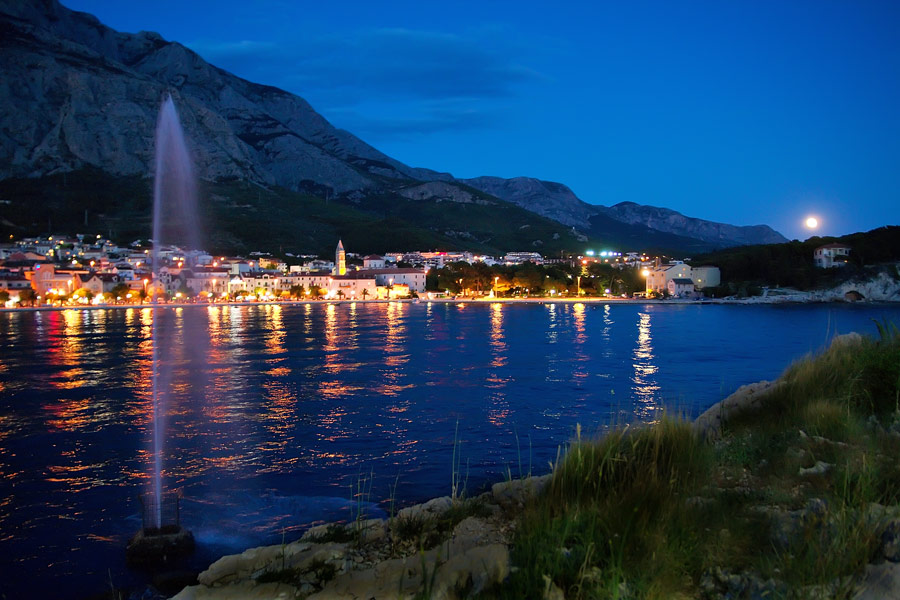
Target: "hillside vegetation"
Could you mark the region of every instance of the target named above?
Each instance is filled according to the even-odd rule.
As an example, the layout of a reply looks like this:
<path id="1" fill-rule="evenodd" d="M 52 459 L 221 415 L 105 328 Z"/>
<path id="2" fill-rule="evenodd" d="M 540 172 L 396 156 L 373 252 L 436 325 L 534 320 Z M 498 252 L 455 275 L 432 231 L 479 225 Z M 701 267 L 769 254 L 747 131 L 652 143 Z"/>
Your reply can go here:
<path id="1" fill-rule="evenodd" d="M 494 254 L 514 250 L 532 250 L 547 254 L 574 251 L 588 243 L 573 236 L 567 227 L 496 198 L 489 204 L 410 200 L 385 192 L 355 203 L 347 199 L 325 201 L 321 196 L 274 187 L 268 188 L 242 181 L 219 182 L 201 182 L 198 202 L 208 249 L 216 253 L 238 253 L 257 250 L 281 254 L 285 252 L 329 254 L 340 237 L 350 252 L 365 253 L 410 250 L 469 250 Z M 93 168 L 36 179 L 8 179 L 0 182 L 0 234 L 3 238 L 52 233 L 101 233 L 123 243 L 150 237 L 152 206 L 152 180 L 136 176 L 115 177 Z"/>
<path id="2" fill-rule="evenodd" d="M 738 247 L 695 256 L 692 261 L 693 265 L 710 264 L 718 266 L 721 270 L 722 281 L 734 286 L 743 283 L 781 287 L 791 287 L 803 290 L 832 286 L 847 279 L 866 275 L 865 266 L 900 261 L 900 226 L 886 226 L 866 232 L 861 232 L 839 237 L 813 237 L 801 242 L 796 240 L 787 243 Z M 852 248 L 847 267 L 835 269 L 819 269 L 814 266 L 813 254 L 816 247 L 833 242 L 845 243 Z"/>

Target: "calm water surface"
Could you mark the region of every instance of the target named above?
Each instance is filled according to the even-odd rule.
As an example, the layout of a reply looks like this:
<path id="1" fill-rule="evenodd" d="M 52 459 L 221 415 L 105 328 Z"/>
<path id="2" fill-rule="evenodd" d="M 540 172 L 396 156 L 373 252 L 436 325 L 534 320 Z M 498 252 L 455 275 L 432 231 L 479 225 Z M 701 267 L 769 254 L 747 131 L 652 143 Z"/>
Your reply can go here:
<path id="1" fill-rule="evenodd" d="M 296 537 L 309 523 L 350 516 L 354 482 L 372 476 L 369 513 L 381 512 L 396 480 L 398 500 L 407 503 L 449 493 L 455 429 L 470 492 L 509 472 L 545 472 L 578 423 L 592 432 L 613 421 L 652 420 L 663 407 L 695 415 L 742 384 L 776 376 L 794 359 L 823 347 L 835 333 L 876 333 L 871 318 L 900 320 L 900 308 L 871 306 L 514 305 L 356 304 L 161 309 L 155 316 L 170 334 L 158 348 L 171 374 L 171 392 L 166 411 L 165 485 L 184 489 L 183 520 L 200 544 L 192 564 L 201 567 L 220 555 Z M 110 574 L 115 585 L 140 585 L 147 576 L 124 567 L 124 545 L 140 525 L 138 494 L 147 490 L 150 467 L 152 320 L 151 309 L 0 313 L 0 597 L 80 597 L 108 589 Z"/>

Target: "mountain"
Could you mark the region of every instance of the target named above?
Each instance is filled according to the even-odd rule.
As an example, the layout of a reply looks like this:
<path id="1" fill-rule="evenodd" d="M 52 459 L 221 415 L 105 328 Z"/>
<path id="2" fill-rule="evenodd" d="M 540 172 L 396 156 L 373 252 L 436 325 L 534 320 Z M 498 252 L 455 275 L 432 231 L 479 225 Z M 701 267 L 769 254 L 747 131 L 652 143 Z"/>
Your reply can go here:
<path id="1" fill-rule="evenodd" d="M 582 201 L 564 184 L 526 177 L 504 178 L 488 176 L 460 180 L 467 184 L 484 192 L 514 203 L 526 209 L 569 226 L 584 230 L 590 218 L 598 213 L 597 207 Z"/>
<path id="2" fill-rule="evenodd" d="M 53 0 L 0 0 L 0 221 L 0 232 L 19 235 L 91 228 L 139 237 L 149 231 L 149 204 L 154 132 L 160 100 L 172 94 L 192 149 L 196 170 L 209 191 L 205 227 L 222 247 L 320 249 L 328 236 L 355 237 L 369 251 L 409 248 L 469 248 L 485 252 L 536 249 L 546 254 L 604 244 L 631 249 L 696 253 L 731 243 L 730 238 L 698 239 L 677 228 L 663 229 L 581 201 L 566 185 L 524 178 L 508 180 L 486 177 L 460 181 L 445 173 L 408 166 L 386 155 L 350 133 L 334 127 L 302 98 L 274 87 L 249 82 L 212 65 L 191 50 L 151 32 L 123 33 L 108 28 L 91 15 L 70 10 Z"/>
<path id="3" fill-rule="evenodd" d="M 642 205 L 631 202 L 622 202 L 610 207 L 602 209 L 604 213 L 623 222 L 633 224 L 641 224 L 657 230 L 699 239 L 722 247 L 731 246 L 786 243 L 788 239 L 767 225 L 737 226 L 688 217 L 671 209 Z"/>
<path id="4" fill-rule="evenodd" d="M 631 202 L 623 202 L 610 207 L 589 204 L 578 198 L 571 189 L 563 184 L 525 177 L 505 178 L 484 176 L 463 181 L 471 186 L 514 203 L 528 210 L 597 236 L 603 236 L 602 230 L 610 228 L 607 220 L 597 218 L 602 215 L 615 221 L 693 240 L 694 249 L 720 248 L 732 246 L 777 243 L 787 242 L 786 238 L 767 225 L 737 226 L 688 217 L 670 209 L 641 205 Z M 680 247 L 685 247 L 683 240 L 675 243 Z M 697 239 L 707 244 L 697 244 Z"/>
<path id="5" fill-rule="evenodd" d="M 450 177 L 427 170 L 411 168 L 381 153 L 348 132 L 333 127 L 302 98 L 273 87 L 251 83 L 207 63 L 193 51 L 150 32 L 123 34 L 102 25 L 94 16 L 66 9 L 54 0 L 6 2 L 0 8 L 0 66 L 3 76 L 0 86 L 0 147 L 9 159 L 0 164 L 0 177 L 35 177 L 92 166 L 115 175 L 146 174 L 152 161 L 152 142 L 159 103 L 165 93 L 173 94 L 193 149 L 197 169 L 203 179 L 241 179 L 298 190 L 309 184 L 324 186 L 337 193 L 378 187 L 384 179 L 437 179 Z"/>

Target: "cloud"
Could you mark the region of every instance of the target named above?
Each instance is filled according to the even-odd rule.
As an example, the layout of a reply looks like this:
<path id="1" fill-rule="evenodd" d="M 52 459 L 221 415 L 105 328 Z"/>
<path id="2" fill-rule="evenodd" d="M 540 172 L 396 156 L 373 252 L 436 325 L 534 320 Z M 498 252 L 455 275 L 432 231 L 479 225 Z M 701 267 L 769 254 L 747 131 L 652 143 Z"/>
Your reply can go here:
<path id="1" fill-rule="evenodd" d="M 446 131 L 455 131 L 460 132 L 495 127 L 504 121 L 503 114 L 493 110 L 483 110 L 461 107 L 438 108 L 427 106 L 423 107 L 409 107 L 400 114 L 388 114 L 372 109 L 364 112 L 356 109 L 341 109 L 330 111 L 329 117 L 339 123 L 341 127 L 372 141 L 386 140 L 409 140 L 429 134 Z M 373 113 L 382 114 L 377 118 L 371 117 Z"/>
<path id="2" fill-rule="evenodd" d="M 489 126 L 498 105 L 521 93 L 528 86 L 545 82 L 547 78 L 524 63 L 525 52 L 512 34 L 500 35 L 493 29 L 456 34 L 396 28 L 362 30 L 346 35 L 297 36 L 295 40 L 268 42 L 245 40 L 230 42 L 195 42 L 189 46 L 212 63 L 253 81 L 279 87 L 302 96 L 339 125 L 356 133 L 381 136 Z M 395 114 L 401 106 L 407 114 Z"/>

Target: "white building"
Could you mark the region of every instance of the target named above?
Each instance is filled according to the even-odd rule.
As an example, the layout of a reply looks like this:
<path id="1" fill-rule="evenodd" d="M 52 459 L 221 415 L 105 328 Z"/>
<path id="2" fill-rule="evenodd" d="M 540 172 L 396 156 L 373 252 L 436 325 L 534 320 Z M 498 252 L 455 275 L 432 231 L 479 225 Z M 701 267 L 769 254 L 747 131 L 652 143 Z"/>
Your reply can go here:
<path id="1" fill-rule="evenodd" d="M 404 285 L 408 286 L 411 292 L 420 293 L 425 291 L 426 279 L 426 271 L 423 269 L 407 268 L 387 268 L 383 269 L 365 269 L 356 272 L 358 273 L 373 278 L 379 287 L 389 287 L 392 285 Z"/>
<path id="2" fill-rule="evenodd" d="M 673 278 L 667 282 L 667 290 L 671 296 L 681 298 L 693 297 L 695 292 L 695 288 L 693 280 L 684 278 Z"/>
<path id="3" fill-rule="evenodd" d="M 370 255 L 363 258 L 363 269 L 385 269 L 385 261 L 384 257 L 376 255 Z"/>
<path id="4" fill-rule="evenodd" d="M 508 265 L 513 265 L 522 264 L 526 262 L 531 262 L 538 265 L 543 264 L 543 258 L 539 253 L 533 252 L 507 252 L 504 257 L 504 262 Z"/>
<path id="5" fill-rule="evenodd" d="M 838 243 L 832 243 L 817 247 L 814 251 L 814 262 L 816 267 L 823 268 L 827 268 L 845 266 L 852 247 Z"/>
<path id="6" fill-rule="evenodd" d="M 691 278 L 696 289 L 702 289 L 708 287 L 715 287 L 721 284 L 721 279 L 720 268 L 713 266 L 700 266 L 696 267 L 692 267 L 692 273 Z"/>
<path id="7" fill-rule="evenodd" d="M 343 275 L 333 276 L 330 280 L 328 286 L 328 297 L 347 299 L 372 299 L 376 298 L 378 293 L 375 278 L 369 275 L 364 271 L 357 271 Z"/>
<path id="8" fill-rule="evenodd" d="M 692 270 L 690 266 L 680 261 L 672 264 L 665 264 L 646 269 L 647 273 L 646 293 L 652 292 L 661 293 L 668 290 L 669 281 L 676 279 L 692 279 Z"/>

